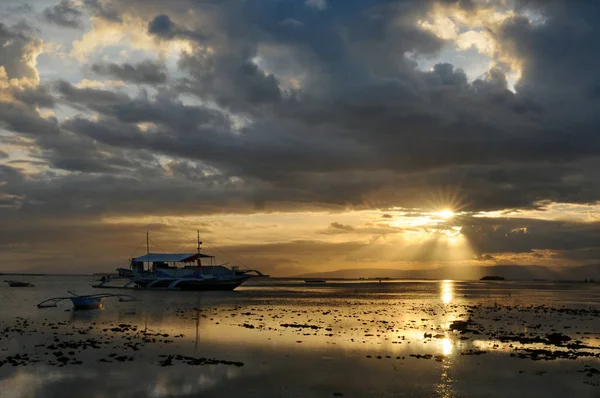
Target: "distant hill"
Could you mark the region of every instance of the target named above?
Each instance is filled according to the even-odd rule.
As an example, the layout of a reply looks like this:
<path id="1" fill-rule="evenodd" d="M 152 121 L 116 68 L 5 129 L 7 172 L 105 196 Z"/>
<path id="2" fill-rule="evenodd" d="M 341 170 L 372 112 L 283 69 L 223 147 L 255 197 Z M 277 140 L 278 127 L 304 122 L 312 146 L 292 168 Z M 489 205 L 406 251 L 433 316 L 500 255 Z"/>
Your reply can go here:
<path id="1" fill-rule="evenodd" d="M 522 265 L 471 266 L 442 267 L 433 269 L 413 270 L 378 269 L 345 269 L 327 272 L 309 273 L 296 276 L 300 278 L 346 278 L 350 279 L 369 278 L 424 279 L 478 280 L 485 276 L 494 275 L 503 277 L 507 280 L 533 280 L 537 279 L 548 280 L 582 280 L 592 278 L 600 281 L 600 263 L 595 265 L 550 267 Z"/>

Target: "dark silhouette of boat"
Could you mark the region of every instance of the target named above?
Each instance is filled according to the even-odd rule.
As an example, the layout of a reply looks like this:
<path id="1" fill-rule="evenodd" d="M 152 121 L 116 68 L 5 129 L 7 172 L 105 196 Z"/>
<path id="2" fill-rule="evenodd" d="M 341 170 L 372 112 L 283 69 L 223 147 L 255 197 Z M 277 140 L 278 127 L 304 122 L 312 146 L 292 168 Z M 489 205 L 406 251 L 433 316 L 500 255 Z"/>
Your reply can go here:
<path id="1" fill-rule="evenodd" d="M 4 282 L 8 283 L 10 287 L 34 287 L 33 283 L 25 282 L 10 280 L 5 280 Z"/>
<path id="2" fill-rule="evenodd" d="M 305 279 L 304 282 L 307 283 L 326 283 L 326 280 L 324 279 Z"/>
<path id="3" fill-rule="evenodd" d="M 505 279 L 504 277 L 498 276 L 485 276 L 479 279 L 482 281 L 486 281 L 490 280 L 499 281 L 504 281 Z"/>

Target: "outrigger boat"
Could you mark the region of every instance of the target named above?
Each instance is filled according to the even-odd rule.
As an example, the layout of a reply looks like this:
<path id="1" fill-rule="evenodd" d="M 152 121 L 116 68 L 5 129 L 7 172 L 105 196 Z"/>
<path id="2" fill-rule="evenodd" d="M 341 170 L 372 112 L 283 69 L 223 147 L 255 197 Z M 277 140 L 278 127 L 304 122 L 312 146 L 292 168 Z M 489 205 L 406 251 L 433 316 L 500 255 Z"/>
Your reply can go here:
<path id="1" fill-rule="evenodd" d="M 34 287 L 33 283 L 25 282 L 9 280 L 4 280 L 4 282 L 8 283 L 10 287 Z"/>
<path id="2" fill-rule="evenodd" d="M 249 279 L 255 276 L 267 276 L 256 270 L 241 270 L 236 266 L 228 266 L 224 264 L 215 264 L 215 256 L 207 255 L 200 252 L 202 242 L 200 241 L 198 231 L 197 253 L 150 253 L 147 234 L 147 253 L 143 256 L 132 258 L 130 262 L 130 268 L 118 268 L 119 277 L 104 276 L 97 284 L 91 285 L 96 288 L 130 288 L 178 290 L 233 290 Z M 210 264 L 202 263 L 203 259 Z M 115 282 L 122 282 L 116 286 Z"/>
<path id="3" fill-rule="evenodd" d="M 117 297 L 121 303 L 122 302 L 135 301 L 135 298 L 129 295 L 104 293 L 91 295 L 78 295 L 70 291 L 67 291 L 73 296 L 59 297 L 44 300 L 36 306 L 40 308 L 57 307 L 58 303 L 64 300 L 71 300 L 72 303 L 75 310 L 90 309 L 97 309 L 102 308 L 104 299 L 110 297 Z"/>

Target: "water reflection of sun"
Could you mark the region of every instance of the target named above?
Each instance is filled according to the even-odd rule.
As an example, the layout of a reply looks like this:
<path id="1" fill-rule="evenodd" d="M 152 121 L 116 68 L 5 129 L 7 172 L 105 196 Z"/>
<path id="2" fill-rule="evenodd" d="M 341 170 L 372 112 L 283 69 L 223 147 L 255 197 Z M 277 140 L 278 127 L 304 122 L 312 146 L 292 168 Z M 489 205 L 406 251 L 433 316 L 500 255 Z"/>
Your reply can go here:
<path id="1" fill-rule="evenodd" d="M 447 337 L 441 340 L 442 351 L 443 356 L 447 356 L 451 354 L 453 350 L 453 345 L 452 341 L 448 338 Z"/>
<path id="2" fill-rule="evenodd" d="M 453 300 L 454 292 L 454 281 L 450 280 L 445 280 L 441 282 L 441 297 L 442 301 L 444 304 L 448 304 Z"/>

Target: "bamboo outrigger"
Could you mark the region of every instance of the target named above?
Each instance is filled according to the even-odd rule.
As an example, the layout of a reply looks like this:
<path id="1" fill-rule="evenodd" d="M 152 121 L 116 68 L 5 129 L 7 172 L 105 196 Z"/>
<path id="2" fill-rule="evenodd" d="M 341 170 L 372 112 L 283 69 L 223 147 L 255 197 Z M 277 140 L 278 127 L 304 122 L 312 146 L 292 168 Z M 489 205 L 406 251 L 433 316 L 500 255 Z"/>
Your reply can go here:
<path id="1" fill-rule="evenodd" d="M 105 293 L 89 295 L 78 295 L 70 291 L 68 291 L 72 296 L 50 298 L 39 303 L 36 307 L 40 308 L 57 307 L 58 303 L 64 300 L 71 300 L 72 303 L 75 310 L 88 309 L 95 309 L 102 308 L 104 299 L 110 297 L 118 297 L 120 302 L 127 302 L 136 300 L 134 297 L 123 294 L 115 294 Z"/>

